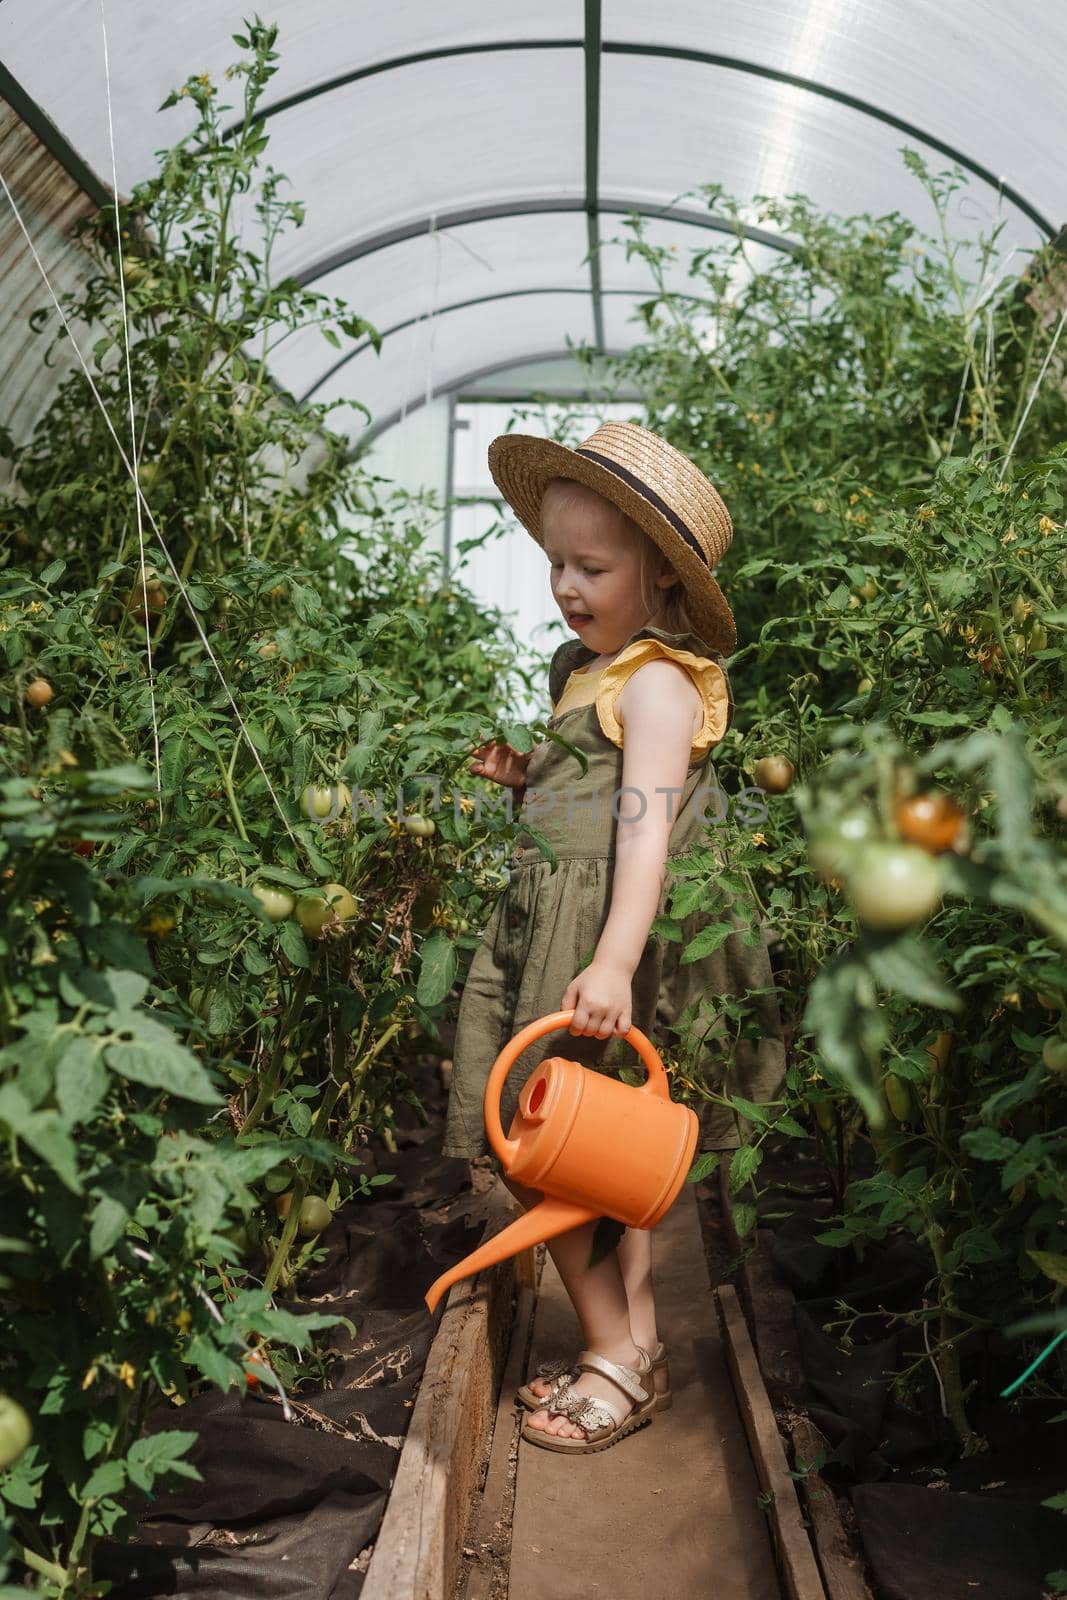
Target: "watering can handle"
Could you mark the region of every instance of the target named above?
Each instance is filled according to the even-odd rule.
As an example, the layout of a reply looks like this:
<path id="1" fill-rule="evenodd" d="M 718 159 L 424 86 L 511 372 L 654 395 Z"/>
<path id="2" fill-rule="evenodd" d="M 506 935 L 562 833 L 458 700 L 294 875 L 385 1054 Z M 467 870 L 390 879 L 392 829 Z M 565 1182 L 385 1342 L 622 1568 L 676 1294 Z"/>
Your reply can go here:
<path id="1" fill-rule="evenodd" d="M 569 1024 L 575 1014 L 573 1009 L 549 1014 L 527 1025 L 501 1051 L 490 1072 L 484 1095 L 483 1114 L 489 1141 L 495 1153 L 506 1168 L 518 1145 L 504 1136 L 500 1116 L 500 1099 L 504 1081 L 512 1065 L 528 1046 L 547 1034 Z M 622 1037 L 636 1049 L 649 1075 L 639 1091 L 657 1095 L 663 1099 L 670 1100 L 669 1083 L 660 1056 L 647 1036 L 634 1026 Z"/>

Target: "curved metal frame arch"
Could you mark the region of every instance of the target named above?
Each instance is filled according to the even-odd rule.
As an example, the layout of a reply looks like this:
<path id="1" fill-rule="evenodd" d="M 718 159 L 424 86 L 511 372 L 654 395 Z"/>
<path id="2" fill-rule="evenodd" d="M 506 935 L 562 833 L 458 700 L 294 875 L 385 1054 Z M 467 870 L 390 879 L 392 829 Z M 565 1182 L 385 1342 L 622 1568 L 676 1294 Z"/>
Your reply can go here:
<path id="1" fill-rule="evenodd" d="M 588 288 L 571 285 L 527 288 L 474 297 L 437 308 L 431 315 L 435 318 L 476 306 L 512 299 L 551 294 L 589 296 Z M 322 385 L 354 359 L 372 346 L 372 340 L 366 339 L 334 362 L 314 383 L 297 398 L 297 405 L 304 405 Z M 421 313 L 416 316 L 408 317 L 379 333 L 382 341 L 428 318 L 430 314 Z M 670 291 L 672 298 L 695 304 L 714 305 L 714 301 L 702 296 Z M 600 291 L 605 296 L 639 298 L 645 295 L 643 290 L 620 288 Z M 598 350 L 603 342 L 602 338 L 597 340 Z"/>
<path id="2" fill-rule="evenodd" d="M 534 214 L 579 213 L 587 210 L 586 201 L 576 198 L 560 197 L 509 201 L 463 209 L 431 217 L 423 216 L 334 251 L 307 267 L 290 275 L 297 284 L 304 286 L 343 266 L 380 250 L 432 231 L 439 232 L 470 223 Z M 603 214 L 627 216 L 631 214 L 724 232 L 739 232 L 747 239 L 774 249 L 793 252 L 798 246 L 783 235 L 750 224 L 740 224 L 711 212 L 704 213 L 674 206 L 656 207 L 643 202 L 604 200 L 598 202 L 598 211 Z"/>
<path id="3" fill-rule="evenodd" d="M 565 349 L 550 351 L 539 350 L 530 354 L 515 356 L 468 371 L 456 379 L 432 388 L 428 397 L 421 393 L 411 404 L 396 410 L 372 424 L 353 446 L 348 458 L 354 459 L 384 431 L 425 404 L 427 399 L 436 399 L 448 394 L 457 394 L 466 386 L 481 379 L 514 367 L 571 358 L 575 355 L 573 349 Z M 598 353 L 605 359 L 614 359 L 624 354 L 622 350 L 607 349 Z M 567 395 L 568 399 L 583 397 Z"/>
<path id="4" fill-rule="evenodd" d="M 458 56 L 530 49 L 582 49 L 585 54 L 585 192 L 583 200 L 532 201 L 457 210 L 440 219 L 420 219 L 341 248 L 295 275 L 300 284 L 310 283 L 341 266 L 418 234 L 494 217 L 556 211 L 585 212 L 587 223 L 590 288 L 595 347 L 602 351 L 604 339 L 600 261 L 600 214 L 636 212 L 733 232 L 737 224 L 670 206 L 656 209 L 599 200 L 600 64 L 604 54 L 634 55 L 691 61 L 783 83 L 829 99 L 898 129 L 953 160 L 1009 200 L 1050 238 L 1056 230 L 1023 196 L 964 153 L 913 124 L 858 97 L 800 75 L 789 73 L 738 57 L 680 47 L 602 40 L 602 0 L 584 0 L 584 38 L 485 42 L 414 52 L 363 67 L 281 99 L 263 110 L 264 119 L 360 80 L 423 62 Z M 744 235 L 776 249 L 796 248 L 779 234 L 743 226 Z M 333 364 L 301 398 L 307 400 L 331 376 L 357 353 L 357 349 Z"/>
<path id="5" fill-rule="evenodd" d="M 641 55 L 691 61 L 751 75 L 796 87 L 853 109 L 913 137 L 952 160 L 1002 194 L 1026 216 L 1049 238 L 1057 231 L 1030 201 L 984 166 L 954 146 L 906 120 L 858 96 L 800 75 L 790 73 L 745 59 L 682 47 L 597 39 L 600 54 Z M 591 41 L 585 39 L 517 40 L 448 47 L 403 55 L 343 74 L 286 97 L 264 108 L 261 115 L 264 119 L 363 79 L 426 61 L 470 54 L 481 54 L 533 49 L 587 48 Z M 595 10 L 599 27 L 599 2 L 587 5 L 587 16 Z M 235 130 L 237 123 L 225 130 L 226 135 Z"/>

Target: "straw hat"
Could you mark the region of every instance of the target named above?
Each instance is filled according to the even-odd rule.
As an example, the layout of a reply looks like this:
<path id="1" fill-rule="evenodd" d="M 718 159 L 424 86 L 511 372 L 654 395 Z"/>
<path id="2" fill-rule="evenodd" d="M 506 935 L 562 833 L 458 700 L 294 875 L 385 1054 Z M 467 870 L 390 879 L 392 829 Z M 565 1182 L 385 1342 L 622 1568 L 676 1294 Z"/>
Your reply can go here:
<path id="1" fill-rule="evenodd" d="M 546 484 L 553 476 L 574 480 L 595 490 L 633 520 L 668 557 L 685 589 L 694 625 L 710 648 L 726 655 L 737 645 L 734 617 L 712 573 L 732 541 L 733 527 L 727 508 L 714 486 L 686 456 L 657 435 L 632 423 L 604 423 L 576 449 L 536 436 L 509 434 L 499 436 L 489 445 L 488 460 L 494 481 L 525 527 L 542 546 L 541 503 Z"/>

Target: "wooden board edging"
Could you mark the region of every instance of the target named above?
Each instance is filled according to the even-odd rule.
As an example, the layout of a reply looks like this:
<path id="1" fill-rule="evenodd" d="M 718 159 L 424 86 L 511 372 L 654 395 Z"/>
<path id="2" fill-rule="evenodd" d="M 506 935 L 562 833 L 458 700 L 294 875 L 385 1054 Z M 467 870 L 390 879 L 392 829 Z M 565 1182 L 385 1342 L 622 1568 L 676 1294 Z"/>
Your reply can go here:
<path id="1" fill-rule="evenodd" d="M 802 1515 L 794 1479 L 790 1477 L 784 1446 L 763 1381 L 736 1290 L 727 1283 L 715 1290 L 721 1320 L 729 1369 L 761 1489 L 772 1497 L 768 1510 L 779 1569 L 788 1600 L 828 1600 Z"/>
<path id="2" fill-rule="evenodd" d="M 795 1294 L 775 1270 L 770 1254 L 770 1230 L 757 1227 L 754 1248 L 741 1262 L 738 1273 L 740 1295 L 751 1333 L 761 1374 L 773 1406 L 779 1407 L 792 1441 L 794 1462 L 811 1462 L 828 1443 L 803 1410 L 809 1391 L 803 1371 L 795 1325 Z M 802 1504 L 807 1512 L 827 1600 L 873 1600 L 864 1575 L 863 1559 L 855 1554 L 854 1542 L 845 1531 L 835 1492 L 816 1469 L 808 1469 L 801 1483 Z M 726 1171 L 720 1166 L 720 1201 L 725 1228 L 735 1254 L 743 1248 L 733 1220 L 733 1200 Z"/>
<path id="3" fill-rule="evenodd" d="M 432 1343 L 361 1594 L 363 1600 L 444 1600 L 452 1594 L 459 1568 L 460 1552 L 472 1502 L 477 1494 L 508 1340 L 515 1276 L 514 1261 L 506 1261 L 452 1287 Z M 486 1238 L 513 1219 L 512 1201 L 502 1187 L 499 1211 L 486 1233 Z"/>

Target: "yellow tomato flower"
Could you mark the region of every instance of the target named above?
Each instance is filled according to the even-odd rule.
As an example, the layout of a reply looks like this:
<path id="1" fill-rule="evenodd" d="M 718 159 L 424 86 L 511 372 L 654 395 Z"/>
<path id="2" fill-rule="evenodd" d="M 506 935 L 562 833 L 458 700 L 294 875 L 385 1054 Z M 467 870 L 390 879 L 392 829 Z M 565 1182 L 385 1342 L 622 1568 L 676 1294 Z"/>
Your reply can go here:
<path id="1" fill-rule="evenodd" d="M 118 1379 L 132 1390 L 135 1386 L 137 1374 L 134 1366 L 129 1361 L 124 1361 L 120 1366 L 117 1373 Z"/>

